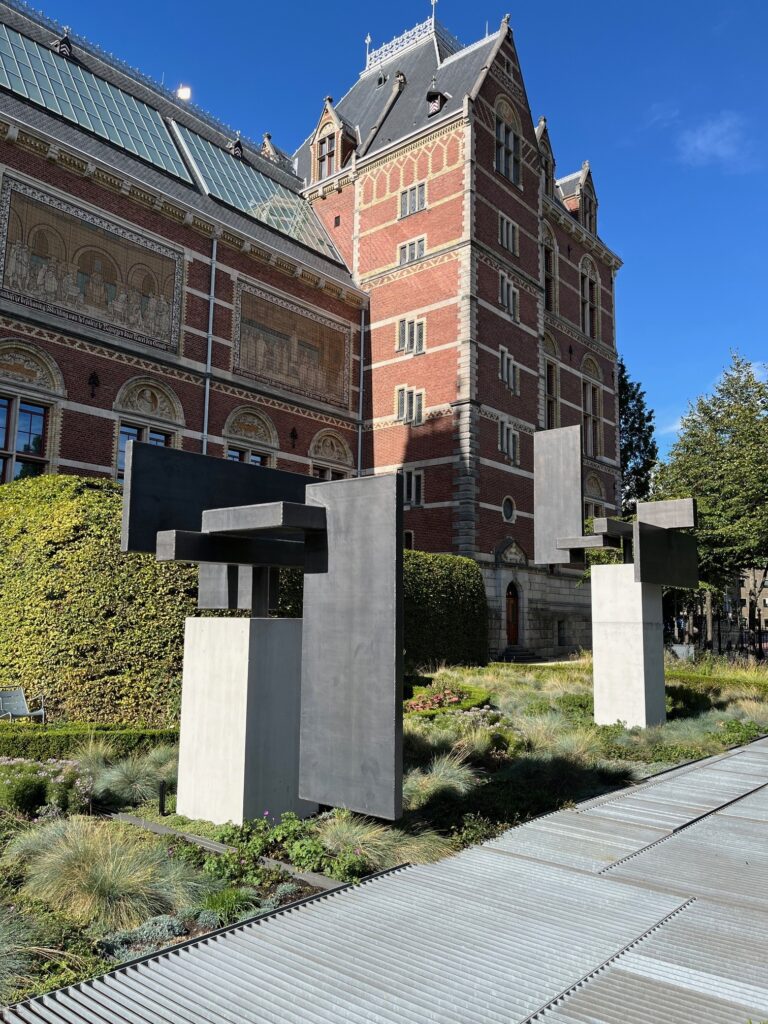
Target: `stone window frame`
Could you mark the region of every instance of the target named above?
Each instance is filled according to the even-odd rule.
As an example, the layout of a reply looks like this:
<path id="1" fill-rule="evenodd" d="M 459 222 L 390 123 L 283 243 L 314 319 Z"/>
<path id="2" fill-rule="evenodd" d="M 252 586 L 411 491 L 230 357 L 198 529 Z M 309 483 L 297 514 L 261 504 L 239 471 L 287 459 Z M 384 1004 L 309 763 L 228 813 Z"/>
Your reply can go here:
<path id="1" fill-rule="evenodd" d="M 511 464 L 516 466 L 520 466 L 520 434 L 513 421 L 501 416 L 498 425 L 498 448 L 501 453 L 505 455 Z"/>
<path id="2" fill-rule="evenodd" d="M 426 350 L 426 338 L 427 322 L 425 317 L 416 317 L 412 319 L 403 316 L 396 321 L 395 342 L 395 351 L 401 354 L 410 355 L 416 355 L 423 354 Z M 411 344 L 411 327 L 413 336 L 413 344 Z"/>
<path id="3" fill-rule="evenodd" d="M 351 450 L 345 439 L 335 430 L 325 428 L 318 431 L 313 438 L 309 448 L 309 475 L 318 480 L 333 480 L 348 479 L 353 475 L 354 467 L 354 462 Z"/>
<path id="4" fill-rule="evenodd" d="M 246 457 L 237 461 L 250 463 L 253 455 L 263 456 L 266 461 L 262 464 L 268 468 L 275 468 L 279 447 L 278 433 L 271 418 L 259 408 L 248 405 L 241 405 L 232 410 L 227 417 L 222 433 L 224 458 L 229 458 L 229 451 L 238 451 Z M 243 432 L 238 432 L 237 427 L 238 420 L 245 416 L 249 416 L 261 422 L 267 436 L 262 440 L 257 440 Z"/>
<path id="5" fill-rule="evenodd" d="M 499 346 L 499 378 L 506 386 L 513 395 L 520 396 L 520 367 L 513 355 L 505 346 Z"/>
<path id="6" fill-rule="evenodd" d="M 493 170 L 522 191 L 523 185 L 522 135 L 519 116 L 511 100 L 503 95 L 498 97 L 495 104 L 494 147 Z"/>
<path id="7" fill-rule="evenodd" d="M 138 431 L 139 435 L 135 440 L 146 441 L 151 433 L 162 434 L 168 438 L 167 447 L 180 448 L 185 421 L 182 403 L 172 388 L 166 382 L 147 375 L 140 375 L 128 379 L 122 384 L 113 403 L 113 410 L 116 414 L 113 450 L 113 478 L 118 481 L 123 480 L 123 473 L 120 465 L 122 428 L 129 427 Z M 161 411 L 157 412 L 152 409 L 149 396 L 153 396 Z"/>
<path id="8" fill-rule="evenodd" d="M 7 429 L 7 445 L 2 451 L 3 458 L 10 459 L 11 474 L 18 454 L 25 455 L 15 451 L 19 405 L 25 402 L 45 409 L 44 445 L 42 456 L 31 456 L 31 460 L 44 465 L 43 474 L 56 473 L 59 463 L 59 448 L 61 432 L 62 400 L 66 398 L 66 390 L 62 373 L 57 363 L 47 352 L 30 343 L 13 338 L 0 340 L 0 398 L 8 399 L 12 406 Z"/>
<path id="9" fill-rule="evenodd" d="M 499 271 L 499 290 L 498 303 L 500 308 L 516 323 L 520 323 L 520 303 L 519 301 L 520 293 L 514 282 L 514 278 L 503 270 Z"/>
<path id="10" fill-rule="evenodd" d="M 501 505 L 501 513 L 503 521 L 508 524 L 514 524 L 517 518 L 517 508 L 514 499 L 509 495 L 505 495 L 502 500 Z M 505 508 L 508 501 L 511 504 L 512 512 L 510 516 L 506 515 Z"/>
<path id="11" fill-rule="evenodd" d="M 554 232 L 545 221 L 542 226 L 542 274 L 544 286 L 544 307 L 545 311 L 557 314 L 559 310 L 559 250 Z M 547 289 L 547 282 L 548 276 L 551 280 L 551 302 L 548 302 Z M 549 275 L 547 271 L 547 251 L 551 251 L 551 269 Z"/>
<path id="12" fill-rule="evenodd" d="M 589 457 L 598 458 L 603 454 L 603 409 L 602 378 L 599 365 L 591 355 L 586 355 L 582 361 L 581 368 L 581 406 L 582 412 L 583 446 L 584 453 Z"/>
<path id="13" fill-rule="evenodd" d="M 422 508 L 425 503 L 425 473 L 424 469 L 408 469 L 404 471 L 404 506 L 408 508 Z"/>
<path id="14" fill-rule="evenodd" d="M 601 282 L 599 273 L 592 258 L 586 255 L 581 258 L 579 265 L 580 327 L 583 334 L 592 340 L 601 341 Z"/>
<path id="15" fill-rule="evenodd" d="M 400 191 L 398 203 L 398 220 L 403 220 L 427 209 L 428 208 L 427 197 L 427 181 L 421 181 Z M 411 208 L 411 199 L 415 198 L 415 203 L 414 208 Z"/>
<path id="16" fill-rule="evenodd" d="M 410 239 L 398 245 L 398 266 L 406 266 L 425 258 L 426 254 L 426 235 L 420 235 L 420 236 Z"/>
<path id="17" fill-rule="evenodd" d="M 499 211 L 499 220 L 498 243 L 503 250 L 514 256 L 519 256 L 519 242 L 520 232 L 518 224 L 505 214 Z M 512 244 L 507 244 L 511 235 Z"/>
<path id="18" fill-rule="evenodd" d="M 395 388 L 394 401 L 395 418 L 397 422 L 412 427 L 422 425 L 424 421 L 425 395 L 425 389 L 413 388 L 404 385 L 400 385 Z"/>

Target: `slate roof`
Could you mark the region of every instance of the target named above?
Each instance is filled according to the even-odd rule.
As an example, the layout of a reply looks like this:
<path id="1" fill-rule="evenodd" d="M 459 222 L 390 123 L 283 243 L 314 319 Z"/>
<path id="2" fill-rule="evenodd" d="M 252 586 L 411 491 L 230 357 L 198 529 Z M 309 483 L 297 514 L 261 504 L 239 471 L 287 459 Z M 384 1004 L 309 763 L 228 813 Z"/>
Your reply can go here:
<path id="1" fill-rule="evenodd" d="M 438 31 L 362 72 L 358 80 L 334 108 L 341 118 L 358 130 L 358 137 L 364 142 L 390 99 L 396 73 L 405 74 L 406 84 L 365 153 L 366 157 L 383 149 L 391 143 L 426 127 L 431 121 L 439 122 L 462 109 L 464 98 L 471 90 L 478 76 L 486 64 L 498 38 L 495 34 L 451 54 Z M 298 175 L 307 181 L 310 177 L 310 141 L 308 137 L 296 153 Z M 426 96 L 432 89 L 444 93 L 448 98 L 439 114 L 429 117 Z"/>
<path id="2" fill-rule="evenodd" d="M 222 224 L 249 239 L 293 259 L 346 286 L 352 285 L 351 275 L 340 259 L 336 260 L 212 198 L 197 187 L 134 156 L 124 148 L 110 143 L 12 92 L 0 88 L 0 115 L 4 114 L 23 125 L 52 137 L 63 146 L 96 161 L 189 207 L 200 216 Z M 179 102 L 174 94 L 77 35 L 70 33 L 77 61 L 87 70 L 156 110 L 166 122 L 172 120 L 188 128 L 223 150 L 235 137 L 234 130 L 193 105 Z M 62 27 L 19 0 L 1 0 L 0 5 L 0 22 L 47 48 L 65 32 Z M 260 173 L 298 196 L 303 183 L 293 172 L 290 156 L 277 149 L 278 162 L 271 160 L 261 154 L 259 145 L 241 137 L 248 163 Z M 314 212 L 307 204 L 307 216 L 317 222 L 318 237 L 328 238 Z"/>
<path id="3" fill-rule="evenodd" d="M 768 740 L 764 739 L 536 820 L 434 865 L 399 869 L 125 965 L 110 974 L 0 1011 L 4 1024 L 229 1024 L 426 1024 L 530 1024 L 733 1024 L 768 1018 L 765 952 L 768 944 Z"/>
<path id="4" fill-rule="evenodd" d="M 579 193 L 580 187 L 581 170 L 559 179 L 555 183 L 560 195 L 563 199 L 575 196 Z"/>

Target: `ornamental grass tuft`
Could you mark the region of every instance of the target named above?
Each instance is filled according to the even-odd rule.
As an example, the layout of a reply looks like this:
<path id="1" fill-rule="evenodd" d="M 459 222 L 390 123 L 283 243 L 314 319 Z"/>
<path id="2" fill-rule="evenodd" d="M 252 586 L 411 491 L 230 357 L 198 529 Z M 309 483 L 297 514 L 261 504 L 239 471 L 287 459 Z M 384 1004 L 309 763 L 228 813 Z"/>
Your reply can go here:
<path id="1" fill-rule="evenodd" d="M 29 951 L 30 937 L 20 916 L 9 908 L 0 906 L 0 1004 L 4 1004 L 14 988 L 18 986 L 29 967 L 31 959 Z"/>
<path id="2" fill-rule="evenodd" d="M 406 863 L 430 863 L 447 855 L 452 850 L 450 841 L 429 829 L 411 832 L 396 828 L 389 828 L 367 818 L 360 817 L 342 809 L 320 819 L 317 824 L 318 838 L 330 856 L 336 858 L 353 857 L 365 862 L 372 871 L 387 869 Z"/>
<path id="3" fill-rule="evenodd" d="M 466 763 L 466 756 L 460 752 L 454 751 L 436 756 L 426 768 L 415 768 L 406 773 L 403 782 L 403 805 L 408 811 L 416 810 L 424 806 L 435 797 L 448 795 L 457 796 L 464 796 L 471 792 L 479 783 L 478 772 Z"/>
<path id="4" fill-rule="evenodd" d="M 212 887 L 210 880 L 179 860 L 169 858 L 166 849 L 143 838 L 118 831 L 109 823 L 96 819 L 74 816 L 31 827 L 15 837 L 7 847 L 4 859 L 24 872 L 21 895 L 30 900 L 43 902 L 76 924 L 104 931 L 132 928 L 151 917 L 172 912 L 175 908 L 198 903 Z"/>

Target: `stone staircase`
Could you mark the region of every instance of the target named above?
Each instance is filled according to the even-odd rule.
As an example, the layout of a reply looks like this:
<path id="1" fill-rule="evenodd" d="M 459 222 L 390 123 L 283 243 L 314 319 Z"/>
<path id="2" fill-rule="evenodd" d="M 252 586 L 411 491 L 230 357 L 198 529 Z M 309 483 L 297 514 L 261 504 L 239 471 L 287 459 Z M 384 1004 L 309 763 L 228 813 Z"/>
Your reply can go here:
<path id="1" fill-rule="evenodd" d="M 523 664 L 540 663 L 545 660 L 533 651 L 518 645 L 509 645 L 499 654 L 499 661 L 510 662 Z"/>

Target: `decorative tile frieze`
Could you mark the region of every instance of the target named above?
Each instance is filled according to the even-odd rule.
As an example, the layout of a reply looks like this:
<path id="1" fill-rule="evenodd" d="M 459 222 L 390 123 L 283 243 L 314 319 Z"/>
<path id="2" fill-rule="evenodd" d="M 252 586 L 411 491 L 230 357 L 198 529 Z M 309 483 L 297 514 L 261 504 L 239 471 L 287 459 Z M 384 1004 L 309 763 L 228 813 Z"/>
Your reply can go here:
<path id="1" fill-rule="evenodd" d="M 0 195 L 0 295 L 27 307 L 62 316 L 77 323 L 168 351 L 178 351 L 183 273 L 183 257 L 181 252 L 14 178 L 5 177 Z"/>

